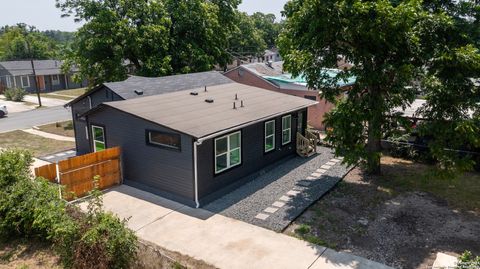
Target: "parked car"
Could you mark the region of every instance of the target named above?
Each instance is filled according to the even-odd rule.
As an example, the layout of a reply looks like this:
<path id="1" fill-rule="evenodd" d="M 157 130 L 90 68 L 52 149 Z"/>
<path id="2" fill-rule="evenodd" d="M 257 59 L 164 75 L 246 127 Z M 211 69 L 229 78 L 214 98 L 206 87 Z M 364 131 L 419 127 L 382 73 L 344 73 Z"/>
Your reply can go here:
<path id="1" fill-rule="evenodd" d="M 1 118 L 7 115 L 8 113 L 6 105 L 2 104 L 0 104 L 0 118 Z"/>

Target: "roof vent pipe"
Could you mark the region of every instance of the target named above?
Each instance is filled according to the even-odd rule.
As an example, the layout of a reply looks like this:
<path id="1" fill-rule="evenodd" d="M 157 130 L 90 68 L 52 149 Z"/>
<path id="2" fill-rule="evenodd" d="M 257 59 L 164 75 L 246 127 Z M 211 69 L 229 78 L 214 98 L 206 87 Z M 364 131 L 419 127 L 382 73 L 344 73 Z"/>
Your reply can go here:
<path id="1" fill-rule="evenodd" d="M 205 92 L 207 92 L 207 86 L 205 86 L 204 89 Z"/>
<path id="2" fill-rule="evenodd" d="M 241 107 L 244 107 L 244 104 L 242 99 L 241 102 Z"/>
<path id="3" fill-rule="evenodd" d="M 233 103 L 233 109 L 238 109 L 236 107 L 236 103 L 234 101 Z"/>
<path id="4" fill-rule="evenodd" d="M 238 96 L 239 95 L 235 94 L 235 100 L 238 100 Z"/>

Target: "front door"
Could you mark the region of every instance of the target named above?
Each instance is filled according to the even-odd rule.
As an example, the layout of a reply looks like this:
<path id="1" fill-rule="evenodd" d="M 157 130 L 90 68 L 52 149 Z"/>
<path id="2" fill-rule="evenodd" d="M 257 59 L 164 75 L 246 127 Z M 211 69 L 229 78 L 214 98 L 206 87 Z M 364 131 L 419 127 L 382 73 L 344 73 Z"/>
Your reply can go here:
<path id="1" fill-rule="evenodd" d="M 45 90 L 45 81 L 44 76 L 38 76 L 36 77 L 38 85 L 38 86 L 40 90 Z"/>
<path id="2" fill-rule="evenodd" d="M 305 112 L 302 111 L 298 112 L 297 127 L 297 132 L 298 132 L 303 135 L 305 135 L 304 120 L 304 113 Z"/>

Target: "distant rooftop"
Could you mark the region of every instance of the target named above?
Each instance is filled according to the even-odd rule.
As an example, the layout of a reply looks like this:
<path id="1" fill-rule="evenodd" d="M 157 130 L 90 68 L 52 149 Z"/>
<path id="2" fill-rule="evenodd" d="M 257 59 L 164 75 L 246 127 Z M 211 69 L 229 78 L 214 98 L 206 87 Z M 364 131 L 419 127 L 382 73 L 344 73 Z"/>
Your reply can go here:
<path id="1" fill-rule="evenodd" d="M 258 88 L 236 83 L 231 83 L 208 87 L 206 93 L 203 87 L 142 98 L 138 98 L 129 100 L 103 103 L 101 107 L 108 106 L 145 119 L 174 130 L 199 138 L 242 125 L 252 123 L 257 120 L 266 119 L 311 106 L 318 102 L 306 99 L 270 91 L 258 90 Z M 214 102 L 206 102 L 207 98 Z M 235 101 L 236 109 L 232 108 Z M 242 100 L 244 107 L 240 107 Z M 238 100 L 234 100 L 237 94 Z"/>
<path id="2" fill-rule="evenodd" d="M 220 85 L 234 82 L 217 71 L 207 71 L 209 72 L 204 72 L 158 77 L 152 77 L 130 76 L 126 81 L 104 83 L 104 85 L 120 96 L 125 99 L 130 99 L 144 96 L 148 96 L 171 92 L 184 90 L 198 87 Z M 135 90 L 144 92 L 140 95 L 135 93 Z"/>
<path id="3" fill-rule="evenodd" d="M 292 77 L 290 73 L 283 71 L 283 60 L 278 62 L 264 63 L 254 63 L 243 65 L 241 66 L 247 69 L 254 74 L 263 78 L 276 85 L 282 89 L 302 89 L 302 87 L 307 87 L 307 82 L 303 76 L 296 77 Z M 353 85 L 357 79 L 354 77 L 350 77 L 350 78 L 336 82 L 338 87 L 344 87 Z M 336 77 L 342 71 L 338 69 L 331 69 L 325 68 L 324 71 L 326 75 L 332 78 Z"/>
<path id="4" fill-rule="evenodd" d="M 28 75 L 33 75 L 33 71 L 30 60 L 23 60 L 21 61 L 6 61 L 0 62 L 0 72 L 6 72 L 13 76 Z M 61 68 L 62 64 L 62 61 L 56 60 L 33 60 L 34 64 L 36 75 L 49 75 L 62 74 Z"/>

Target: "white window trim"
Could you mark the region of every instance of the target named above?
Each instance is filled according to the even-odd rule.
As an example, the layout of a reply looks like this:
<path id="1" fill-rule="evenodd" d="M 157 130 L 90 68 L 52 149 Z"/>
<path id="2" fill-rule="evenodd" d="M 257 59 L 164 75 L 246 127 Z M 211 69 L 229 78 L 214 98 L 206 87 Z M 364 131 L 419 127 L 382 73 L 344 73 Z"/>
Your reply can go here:
<path id="1" fill-rule="evenodd" d="M 4 78 L 6 78 L 6 86 L 7 88 L 11 88 L 12 86 L 12 79 L 11 81 L 12 76 L 8 76 L 8 75 Z"/>
<path id="2" fill-rule="evenodd" d="M 30 87 L 30 82 L 28 74 L 27 76 L 20 76 L 20 79 L 22 88 L 25 88 Z M 26 77 L 27 79 L 27 85 L 24 85 L 24 81 L 23 78 Z"/>
<path id="3" fill-rule="evenodd" d="M 60 79 L 58 74 L 56 75 L 51 75 L 52 81 L 52 85 L 56 86 L 59 85 L 60 85 Z M 57 79 L 54 79 L 55 78 Z"/>
<path id="4" fill-rule="evenodd" d="M 275 149 L 276 145 L 275 136 L 275 120 L 272 120 L 265 122 L 264 129 L 264 152 L 266 153 L 271 151 Z M 266 144 L 267 138 L 271 138 L 269 137 L 273 137 L 273 146 L 271 149 L 267 150 L 266 148 Z M 273 123 L 273 134 L 271 134 L 267 136 L 267 124 L 270 124 L 268 123 Z"/>
<path id="5" fill-rule="evenodd" d="M 97 152 L 96 146 L 96 142 L 102 143 L 104 145 L 104 149 L 106 149 L 105 134 L 104 128 L 100 126 L 93 125 L 91 126 L 92 136 L 92 140 L 94 152 Z M 94 129 L 97 128 L 102 129 L 103 139 L 105 141 L 99 141 L 95 139 L 95 134 Z"/>
<path id="6" fill-rule="evenodd" d="M 222 172 L 237 166 L 241 164 L 242 162 L 242 154 L 241 150 L 242 146 L 242 142 L 241 131 L 236 132 L 225 135 L 221 137 L 215 138 L 214 143 L 214 152 L 215 158 L 214 156 L 215 162 L 215 174 L 218 174 Z M 223 153 L 217 155 L 217 140 L 223 139 L 227 137 L 227 152 Z M 226 154 L 227 160 L 227 164 L 226 168 L 217 171 L 217 157 Z M 239 149 L 239 160 L 238 164 L 230 165 L 230 152 L 236 150 Z M 230 137 L 236 134 L 240 135 L 239 136 L 239 147 L 231 149 L 230 148 Z"/>
<path id="7" fill-rule="evenodd" d="M 291 115 L 287 115 L 282 117 L 282 145 L 285 145 L 291 142 L 292 135 L 291 126 L 292 122 L 291 119 Z M 284 136 L 283 136 L 286 131 L 290 132 L 289 133 L 289 140 L 287 141 L 283 141 Z M 284 119 L 286 119 L 287 117 L 290 124 L 290 126 L 289 128 L 285 128 L 284 123 Z"/>

